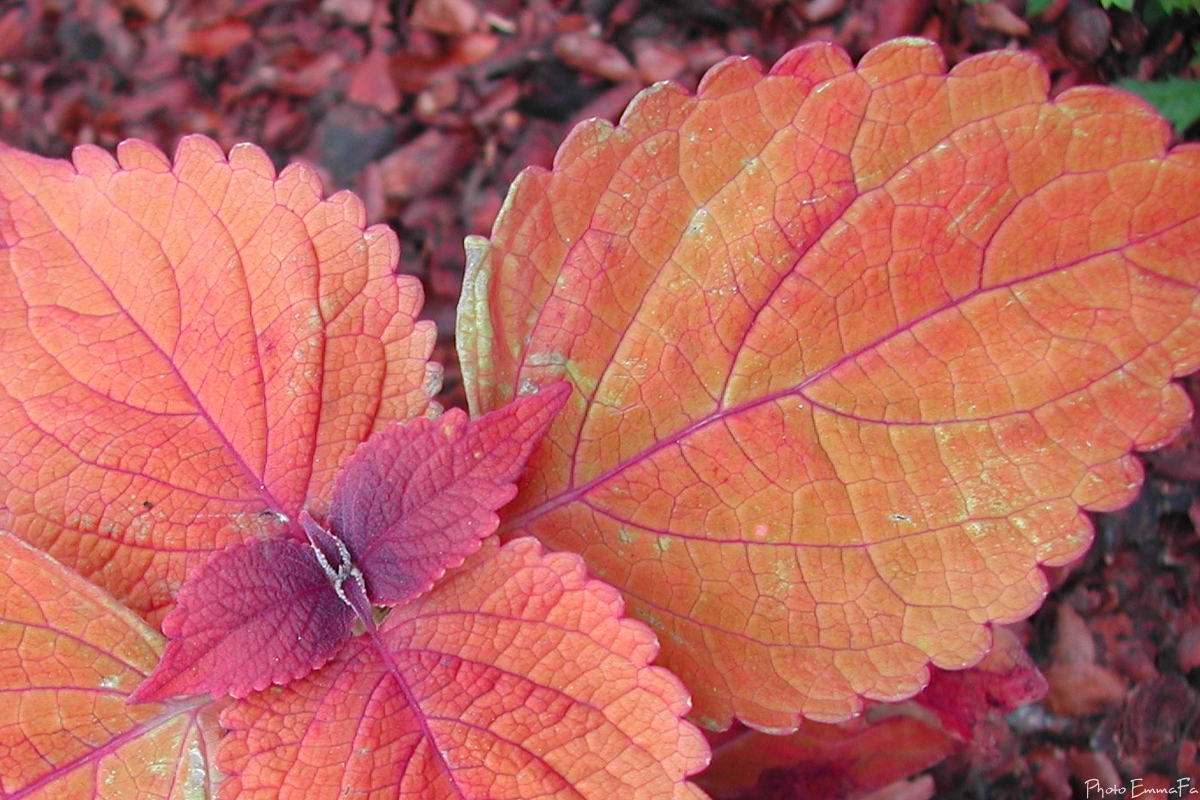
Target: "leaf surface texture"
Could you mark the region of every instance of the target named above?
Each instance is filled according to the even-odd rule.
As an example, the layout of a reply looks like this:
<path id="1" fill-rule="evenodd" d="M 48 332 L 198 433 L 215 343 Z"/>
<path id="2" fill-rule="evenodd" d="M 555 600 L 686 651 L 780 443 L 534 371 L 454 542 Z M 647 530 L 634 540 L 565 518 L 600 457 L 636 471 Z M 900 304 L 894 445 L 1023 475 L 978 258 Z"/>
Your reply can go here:
<path id="1" fill-rule="evenodd" d="M 493 539 L 426 593 L 394 609 L 378 631 L 379 645 L 358 636 L 326 667 L 303 680 L 237 701 L 221 718 L 233 732 L 222 744 L 218 764 L 232 776 L 222 789 L 222 798 L 300 798 L 357 796 L 374 799 L 461 798 L 529 800 L 536 798 L 703 798 L 685 776 L 705 767 L 709 748 L 697 728 L 679 718 L 689 709 L 686 693 L 676 677 L 649 663 L 656 653 L 655 639 L 643 624 L 620 618 L 623 604 L 616 590 L 584 576 L 581 560 L 571 554 L 543 555 L 537 542 L 525 538 L 500 548 Z"/>
<path id="2" fill-rule="evenodd" d="M 1142 477 L 1131 450 L 1162 446 L 1185 424 L 1190 405 L 1169 379 L 1200 367 L 1196 286 L 1200 271 L 1200 150 L 1188 145 L 1167 153 L 1170 128 L 1142 102 L 1114 90 L 1079 87 L 1049 102 L 1044 68 L 1026 56 L 1001 51 L 969 59 L 947 73 L 939 49 L 924 40 L 902 39 L 875 48 L 854 69 L 842 50 L 823 44 L 794 49 L 765 76 L 751 59 L 731 59 L 711 70 L 694 96 L 668 84 L 650 88 L 635 100 L 617 128 L 597 121 L 580 127 L 564 142 L 551 171 L 530 170 L 514 185 L 489 243 L 473 241 L 457 338 L 473 409 L 501 406 L 523 385 L 566 377 L 578 388 L 537 453 L 500 530 L 582 554 L 594 574 L 624 590 L 631 612 L 659 632 L 664 662 L 692 688 L 700 721 L 722 729 L 736 716 L 761 729 L 789 730 L 803 717 L 834 722 L 857 713 L 864 697 L 889 701 L 912 695 L 928 681 L 928 664 L 956 670 L 977 662 L 990 645 L 988 622 L 1020 620 L 1039 605 L 1047 589 L 1039 564 L 1064 564 L 1088 546 L 1092 527 L 1081 509 L 1106 511 L 1130 501 Z"/>
<path id="3" fill-rule="evenodd" d="M 241 144 L 227 158 L 212 141 L 195 135 L 182 140 L 172 162 L 145 141 L 125 141 L 114 158 L 95 146 L 76 148 L 72 162 L 49 160 L 6 148 L 0 151 L 0 318 L 0 463 L 1 523 L 157 622 L 189 571 L 229 544 L 281 533 L 304 539 L 296 520 L 303 503 L 327 504 L 334 473 L 372 431 L 425 412 L 441 374 L 427 363 L 435 332 L 432 323 L 415 321 L 423 299 L 417 280 L 394 275 L 399 250 L 395 234 L 382 226 L 366 228 L 362 203 L 347 192 L 323 201 L 320 184 L 308 167 L 292 166 L 277 175 L 264 151 Z"/>
<path id="4" fill-rule="evenodd" d="M 212 763 L 220 731 L 217 704 L 199 702 L 130 706 L 124 701 L 159 659 L 163 639 L 132 612 L 54 560 L 6 532 L 0 531 L 0 728 L 0 795 L 7 800 L 113 798 L 134 796 L 151 800 L 184 800 L 216 793 L 217 776 Z"/>
<path id="5" fill-rule="evenodd" d="M 164 619 L 163 632 L 171 638 L 158 668 L 132 696 L 134 702 L 164 699 L 177 694 L 208 693 L 238 697 L 299 678 L 329 661 L 348 640 L 356 616 L 370 632 L 376 628 L 371 605 L 391 606 L 425 592 L 447 568 L 462 563 L 498 525 L 495 510 L 515 496 L 514 480 L 568 394 L 569 384 L 562 382 L 473 420 L 455 408 L 435 419 L 418 418 L 389 426 L 360 445 L 336 479 L 329 514 L 331 530 L 326 530 L 304 510 L 299 516 L 309 541 L 278 537 L 232 545 L 195 570 L 179 592 L 175 609 Z"/>

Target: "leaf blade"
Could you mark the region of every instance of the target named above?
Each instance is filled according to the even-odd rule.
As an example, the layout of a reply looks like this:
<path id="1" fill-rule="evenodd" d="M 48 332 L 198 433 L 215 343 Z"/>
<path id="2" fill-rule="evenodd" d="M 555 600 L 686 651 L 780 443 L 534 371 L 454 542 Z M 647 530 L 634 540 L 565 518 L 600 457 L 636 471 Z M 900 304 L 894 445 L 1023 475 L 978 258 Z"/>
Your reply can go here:
<path id="1" fill-rule="evenodd" d="M 337 797 L 350 790 L 372 798 L 501 797 L 523 798 L 573 790 L 582 797 L 701 797 L 685 778 L 706 764 L 708 747 L 696 729 L 680 719 L 688 708 L 686 695 L 675 678 L 648 663 L 657 648 L 645 627 L 619 617 L 621 602 L 611 588 L 584 578 L 578 558 L 565 554 L 545 556 L 531 539 L 498 548 L 492 540 L 431 591 L 396 609 L 380 628 L 398 684 L 378 651 L 359 637 L 329 667 L 279 691 L 256 694 L 231 706 L 222 719 L 233 731 L 221 746 L 220 764 L 231 776 L 222 797 Z M 329 757 L 329 741 L 337 743 L 337 757 Z"/>
<path id="2" fill-rule="evenodd" d="M 330 528 L 346 545 L 366 581 L 367 594 L 374 604 L 389 606 L 404 602 L 427 590 L 447 568 L 461 563 L 500 523 L 495 511 L 513 498 L 516 480 L 528 457 L 566 400 L 570 386 L 562 381 L 471 421 L 461 410 L 452 409 L 434 420 L 418 419 L 389 427 L 361 444 L 337 478 L 329 515 Z"/>
<path id="3" fill-rule="evenodd" d="M 163 632 L 170 638 L 160 663 L 130 697 L 132 703 L 162 700 L 176 695 L 209 693 L 215 698 L 225 694 L 238 697 L 299 678 L 331 659 L 349 637 L 355 612 L 335 592 L 330 580 L 318 564 L 309 545 L 283 537 L 230 546 L 194 571 L 176 598 L 176 608 L 164 619 Z"/>
<path id="4" fill-rule="evenodd" d="M 124 699 L 153 667 L 162 646 L 161 637 L 127 609 L 61 565 L 6 532 L 0 531 L 0 662 L 6 699 L 0 711 L 0 790 L 8 797 L 100 797 L 109 792 L 135 793 L 140 797 L 182 800 L 199 792 L 215 793 L 218 777 L 209 760 L 220 734 L 215 703 L 127 706 Z M 176 764 L 176 770 L 151 768 L 156 764 Z"/>
<path id="5" fill-rule="evenodd" d="M 1046 588 L 1038 564 L 1064 562 L 1086 546 L 1092 531 L 1080 508 L 1105 509 L 1129 501 L 1141 478 L 1129 450 L 1163 445 L 1187 419 L 1188 403 L 1168 379 L 1200 366 L 1195 340 L 1197 151 L 1186 147 L 1164 156 L 1170 128 L 1141 104 L 1117 92 L 1086 88 L 1047 102 L 1045 71 L 1025 56 L 998 53 L 966 61 L 947 74 L 936 46 L 910 38 L 879 47 L 852 69 L 844 53 L 825 46 L 799 47 L 764 76 L 745 61 L 727 62 L 704 78 L 697 99 L 666 87 L 643 93 L 615 130 L 600 123 L 577 129 L 559 151 L 553 172 L 527 172 L 514 186 L 488 248 L 477 247 L 460 312 L 460 349 L 472 409 L 501 405 L 519 383 L 569 377 L 580 389 L 536 453 L 501 535 L 535 535 L 553 547 L 582 553 L 594 573 L 624 590 L 632 612 L 660 632 L 666 664 L 693 689 L 701 722 L 723 729 L 734 715 L 763 729 L 789 729 L 803 716 L 832 722 L 856 713 L 863 697 L 899 700 L 927 682 L 927 664 L 959 669 L 980 659 L 989 642 L 984 622 L 1017 620 L 1038 606 Z"/>
<path id="6" fill-rule="evenodd" d="M 393 421 L 424 412 L 438 377 L 427 361 L 435 337 L 432 324 L 416 321 L 422 297 L 416 281 L 393 275 L 399 250 L 394 235 L 382 227 L 366 228 L 362 204 L 346 193 L 322 201 L 318 181 L 307 167 L 290 167 L 278 175 L 261 149 L 238 145 L 227 158 L 211 140 L 190 136 L 180 142 L 173 164 L 146 142 L 126 141 L 115 159 L 94 146 L 76 149 L 73 163 L 44 159 L 5 148 L 0 155 L 0 294 L 6 321 L 0 346 L 11 357 L 0 370 L 0 452 L 16 466 L 0 477 L 4 523 L 154 619 L 161 619 L 188 570 L 228 544 L 285 530 L 302 540 L 294 521 L 306 497 L 326 503 L 334 472 L 361 439 Z M 54 481 L 43 481 L 42 466 L 52 465 Z"/>

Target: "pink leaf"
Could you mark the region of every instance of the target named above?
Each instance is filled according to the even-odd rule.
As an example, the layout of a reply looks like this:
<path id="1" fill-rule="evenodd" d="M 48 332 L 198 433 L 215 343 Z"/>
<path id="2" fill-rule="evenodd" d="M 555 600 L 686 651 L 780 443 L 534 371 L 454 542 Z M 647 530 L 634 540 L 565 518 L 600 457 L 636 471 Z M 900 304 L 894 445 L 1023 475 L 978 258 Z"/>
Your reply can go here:
<path id="1" fill-rule="evenodd" d="M 514 483 L 529 456 L 570 393 L 569 383 L 560 382 L 472 421 L 465 413 L 454 408 L 435 420 L 419 419 L 390 427 L 360 446 L 336 480 L 329 518 L 332 533 L 345 543 L 366 580 L 368 597 L 377 605 L 394 605 L 425 591 L 448 567 L 457 565 L 498 527 L 496 510 L 511 500 L 516 491 Z"/>
<path id="2" fill-rule="evenodd" d="M 901 706 L 894 715 L 875 720 L 863 716 L 840 724 L 806 722 L 797 732 L 784 736 L 746 729 L 713 747 L 713 762 L 697 782 L 716 800 L 841 800 L 859 798 L 932 767 L 954 752 L 957 745 L 953 737 L 927 720 L 906 714 Z"/>
<path id="3" fill-rule="evenodd" d="M 160 662 L 148 679 L 130 696 L 131 703 L 158 700 L 178 694 L 210 692 L 215 696 L 226 692 L 236 697 L 299 677 L 328 661 L 349 636 L 354 612 L 334 591 L 309 546 L 291 539 L 276 538 L 228 548 L 197 569 L 178 594 L 177 606 L 164 621 L 163 630 L 171 639 Z"/>
<path id="4" fill-rule="evenodd" d="M 360 446 L 337 479 L 330 514 L 335 532 L 326 531 L 304 510 L 299 519 L 310 543 L 278 538 L 230 547 L 199 568 L 179 592 L 176 609 L 164 620 L 163 631 L 171 638 L 160 665 L 130 699 L 138 703 L 196 691 L 237 696 L 299 678 L 328 661 L 346 641 L 355 615 L 371 630 L 375 629 L 369 602 L 386 606 L 404 601 L 428 589 L 447 567 L 460 564 L 499 523 L 494 511 L 515 495 L 514 480 L 569 393 L 569 384 L 559 383 L 473 421 L 456 409 L 435 420 L 417 419 L 390 426 Z"/>
<path id="5" fill-rule="evenodd" d="M 1005 627 L 995 626 L 993 630 L 993 648 L 983 660 L 973 668 L 956 672 L 938 670 L 933 673 L 929 685 L 913 700 L 935 713 L 945 729 L 965 740 L 971 740 L 977 728 L 992 714 L 1004 714 L 1016 708 L 1042 699 L 1047 694 L 1047 682 L 1018 638 Z"/>

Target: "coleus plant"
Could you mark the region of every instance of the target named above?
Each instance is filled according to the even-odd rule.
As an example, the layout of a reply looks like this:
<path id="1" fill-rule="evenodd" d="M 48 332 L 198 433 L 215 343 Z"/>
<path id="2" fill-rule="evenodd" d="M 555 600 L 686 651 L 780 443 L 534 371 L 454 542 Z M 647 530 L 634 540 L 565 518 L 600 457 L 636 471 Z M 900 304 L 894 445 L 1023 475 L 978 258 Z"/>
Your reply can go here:
<path id="1" fill-rule="evenodd" d="M 693 95 L 666 83 L 640 94 L 617 127 L 586 122 L 563 145 L 552 170 L 526 172 L 513 187 L 489 242 L 473 239 L 456 334 L 473 420 L 430 404 L 439 379 L 417 284 L 396 273 L 395 235 L 364 223 L 362 204 L 344 192 L 326 200 L 304 166 L 275 173 L 259 149 L 185 138 L 171 161 L 146 143 L 126 142 L 113 157 L 85 146 L 66 164 L 5 149 L 0 155 L 0 528 L 0 685 L 15 700 L 0 711 L 0 792 L 5 797 L 110 795 L 260 797 L 691 797 L 709 749 L 691 721 L 721 729 L 737 718 L 767 733 L 852 717 L 864 701 L 908 698 L 929 680 L 929 665 L 958 670 L 978 662 L 991 644 L 990 624 L 1028 616 L 1046 593 L 1040 565 L 1066 563 L 1089 544 L 1086 510 L 1112 509 L 1132 499 L 1142 476 L 1130 451 L 1166 444 L 1191 411 L 1170 377 L 1200 368 L 1200 149 L 1168 148 L 1170 128 L 1143 103 L 1113 89 L 1079 88 L 1048 101 L 1044 68 L 1015 52 L 975 56 L 947 72 L 935 45 L 907 38 L 871 50 L 856 67 L 832 45 L 794 49 L 765 74 L 749 59 L 718 64 Z"/>
<path id="2" fill-rule="evenodd" d="M 212 141 L 194 136 L 181 143 L 173 163 L 144 142 L 126 142 L 114 158 L 93 147 L 77 150 L 72 165 L 7 150 L 0 161 L 4 372 L 0 392 L 5 526 L 0 577 L 0 682 L 11 699 L 0 712 L 0 788 L 4 797 L 217 796 L 236 797 L 320 796 L 535 797 L 570 789 L 584 796 L 695 797 L 687 776 L 703 767 L 709 750 L 698 730 L 681 718 L 689 709 L 686 691 L 665 669 L 649 666 L 657 645 L 649 629 L 622 616 L 617 590 L 586 577 L 578 555 L 545 553 L 532 539 L 480 546 L 498 522 L 492 510 L 513 496 L 512 478 L 569 389 L 561 383 L 474 421 L 457 410 L 426 420 L 439 372 L 427 362 L 435 330 L 417 319 L 421 296 L 416 280 L 396 277 L 397 237 L 385 228 L 363 229 L 363 207 L 348 193 L 323 201 L 311 169 L 292 167 L 277 176 L 261 149 L 239 146 L 226 158 Z M 368 602 L 397 607 L 378 625 Z M 347 642 L 353 618 L 367 633 Z M 164 651 L 159 625 L 173 638 Z"/>

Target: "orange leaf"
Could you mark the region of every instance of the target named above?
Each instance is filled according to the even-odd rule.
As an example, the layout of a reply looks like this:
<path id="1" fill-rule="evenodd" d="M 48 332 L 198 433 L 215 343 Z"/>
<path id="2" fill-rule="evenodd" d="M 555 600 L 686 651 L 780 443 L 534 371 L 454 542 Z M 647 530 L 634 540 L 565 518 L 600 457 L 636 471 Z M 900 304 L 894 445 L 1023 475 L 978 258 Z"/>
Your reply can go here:
<path id="1" fill-rule="evenodd" d="M 662 668 L 647 666 L 657 651 L 653 635 L 640 623 L 621 619 L 622 603 L 615 589 L 584 577 L 581 560 L 571 554 L 542 555 L 536 542 L 525 538 L 498 549 L 494 538 L 425 594 L 392 610 L 373 643 L 368 637 L 354 638 L 334 661 L 302 680 L 236 701 L 221 717 L 232 732 L 222 743 L 217 762 L 231 776 L 222 789 L 222 797 L 320 800 L 350 795 L 372 798 L 486 798 L 494 800 L 557 796 L 589 798 L 703 798 L 686 777 L 706 766 L 709 748 L 699 731 L 680 718 L 690 710 L 687 695 L 677 679 Z"/>
<path id="2" fill-rule="evenodd" d="M 928 663 L 954 670 L 977 663 L 990 644 L 986 622 L 1018 620 L 1038 607 L 1047 588 L 1038 564 L 1064 564 L 1087 547 L 1092 529 L 1081 509 L 1113 509 L 1133 498 L 1142 476 L 1131 450 L 1162 446 L 1185 424 L 1190 406 L 1170 378 L 1200 367 L 1200 149 L 1187 145 L 1166 156 L 1169 126 L 1130 94 L 1094 87 L 1077 88 L 1048 103 L 1046 71 L 1027 55 L 1000 51 L 969 59 L 945 75 L 942 55 L 932 43 L 906 38 L 879 46 L 854 69 L 843 51 L 821 43 L 793 50 L 764 77 L 750 59 L 729 59 L 706 75 L 695 98 L 669 84 L 643 91 L 617 127 L 594 121 L 577 128 L 559 151 L 553 171 L 530 171 L 514 185 L 489 245 L 474 241 L 457 335 L 472 408 L 482 412 L 510 401 L 521 385 L 567 378 L 579 387 L 535 456 L 502 530 L 583 554 L 593 574 L 624 589 L 631 612 L 659 631 L 664 661 L 694 691 L 698 720 L 721 729 L 736 715 L 760 729 L 790 729 L 803 717 L 834 722 L 855 714 L 863 697 L 890 700 L 911 696 L 928 680 Z"/>
<path id="3" fill-rule="evenodd" d="M 12 536 L 0 530 L 0 681 L 5 699 L 0 705 L 0 795 L 7 799 L 116 797 L 171 798 L 211 797 L 215 790 L 209 758 L 220 731 L 217 720 L 218 705 L 204 700 L 164 705 L 127 706 L 124 700 L 156 665 L 164 640 L 134 614 L 61 565 Z"/>
<path id="4" fill-rule="evenodd" d="M 383 226 L 365 229 L 362 203 L 347 192 L 322 201 L 319 182 L 307 167 L 291 166 L 277 176 L 265 152 L 239 144 L 226 159 L 214 142 L 194 135 L 181 140 L 173 164 L 146 142 L 126 141 L 114 159 L 96 147 L 79 147 L 70 164 L 0 148 L 0 352 L 0 523 L 46 550 L 152 620 L 160 619 L 188 571 L 228 544 L 283 531 L 304 538 L 295 521 L 303 503 L 327 503 L 333 474 L 372 431 L 424 412 L 440 374 L 426 362 L 435 337 L 432 322 L 414 322 L 423 298 L 416 279 L 395 276 L 397 237 Z"/>

